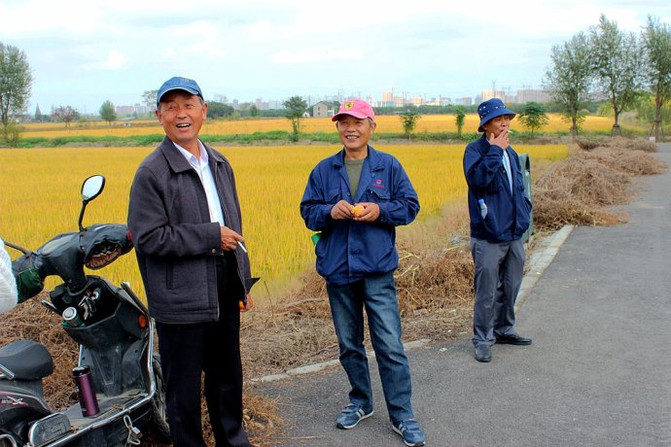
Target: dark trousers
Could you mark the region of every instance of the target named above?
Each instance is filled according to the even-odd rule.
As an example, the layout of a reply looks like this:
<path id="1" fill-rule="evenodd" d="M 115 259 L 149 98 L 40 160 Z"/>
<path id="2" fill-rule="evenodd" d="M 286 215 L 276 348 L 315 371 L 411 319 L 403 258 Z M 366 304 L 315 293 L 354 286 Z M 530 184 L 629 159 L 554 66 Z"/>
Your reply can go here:
<path id="1" fill-rule="evenodd" d="M 238 276 L 235 257 L 228 255 L 217 266 L 220 314 L 217 322 L 186 324 L 169 324 L 157 323 L 162 370 L 166 382 L 167 412 L 174 447 L 204 447 L 201 423 L 201 372 L 205 373 L 205 395 L 211 424 L 217 446 L 251 446 L 242 425 L 242 370 L 239 338 L 240 316 L 238 301 L 243 297 L 245 292 Z"/>
<path id="2" fill-rule="evenodd" d="M 525 259 L 525 253 L 522 241 L 518 239 L 510 242 L 492 243 L 471 237 L 471 250 L 475 266 L 475 295 L 473 325 L 474 335 L 472 339 L 474 346 L 482 344 L 492 346 L 495 342 L 497 336 L 509 335 L 514 333 L 515 315 L 514 306 L 522 282 Z"/>

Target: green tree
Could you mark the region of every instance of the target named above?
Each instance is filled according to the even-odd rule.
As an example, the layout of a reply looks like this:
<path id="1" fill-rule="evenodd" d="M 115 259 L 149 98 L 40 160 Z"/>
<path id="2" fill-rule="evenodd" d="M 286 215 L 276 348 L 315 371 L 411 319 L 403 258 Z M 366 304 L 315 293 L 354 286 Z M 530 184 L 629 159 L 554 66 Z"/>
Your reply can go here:
<path id="1" fill-rule="evenodd" d="M 0 119 L 3 129 L 3 139 L 12 143 L 18 142 L 18 131 L 13 124 L 13 120 L 25 110 L 30 94 L 33 80 L 29 64 L 25 53 L 16 47 L 9 45 L 5 45 L 0 42 Z"/>
<path id="2" fill-rule="evenodd" d="M 422 118 L 416 111 L 407 110 L 399 114 L 400 119 L 404 130 L 404 135 L 410 140 L 413 132 L 416 127 L 418 120 Z"/>
<path id="3" fill-rule="evenodd" d="M 457 133 L 459 138 L 461 138 L 462 137 L 463 129 L 465 122 L 465 116 L 466 116 L 464 108 L 461 106 L 457 106 L 455 109 L 455 123 L 457 127 Z"/>
<path id="4" fill-rule="evenodd" d="M 111 101 L 107 100 L 100 106 L 99 113 L 102 120 L 107 121 L 109 126 L 111 126 L 113 121 L 117 120 L 117 114 L 116 114 L 114 105 Z"/>
<path id="5" fill-rule="evenodd" d="M 54 119 L 64 122 L 66 128 L 70 126 L 70 124 L 76 117 L 78 113 L 77 110 L 70 106 L 59 106 L 53 110 L 52 115 Z"/>
<path id="6" fill-rule="evenodd" d="M 235 110 L 232 106 L 220 102 L 213 101 L 208 103 L 207 117 L 212 118 L 228 118 L 232 117 Z"/>
<path id="7" fill-rule="evenodd" d="M 256 117 L 259 115 L 259 111 L 257 106 L 254 104 L 252 105 L 251 105 L 249 110 L 250 112 L 250 116 L 255 117 Z"/>
<path id="8" fill-rule="evenodd" d="M 645 78 L 649 88 L 654 96 L 655 112 L 654 120 L 649 135 L 654 135 L 657 141 L 659 141 L 660 133 L 664 138 L 663 127 L 663 118 L 662 109 L 667 102 L 671 99 L 671 30 L 667 24 L 662 24 L 657 20 L 648 15 L 648 22 L 641 36 L 642 45 L 646 62 Z"/>
<path id="9" fill-rule="evenodd" d="M 536 102 L 528 102 L 518 117 L 520 123 L 525 127 L 531 130 L 532 135 L 535 130 L 539 129 L 549 123 L 549 118 L 545 112 L 544 106 Z"/>
<path id="10" fill-rule="evenodd" d="M 156 109 L 156 105 L 158 90 L 148 90 L 150 91 L 145 91 L 142 95 L 143 101 L 146 106 L 151 110 L 155 110 Z"/>
<path id="11" fill-rule="evenodd" d="M 608 98 L 613 107 L 614 122 L 611 134 L 622 134 L 619 122 L 620 113 L 635 106 L 638 92 L 642 88 L 639 47 L 635 34 L 627 34 L 619 29 L 616 22 L 610 21 L 602 14 L 598 25 L 590 28 L 590 42 L 592 69 L 601 92 Z"/>
<path id="12" fill-rule="evenodd" d="M 580 125 L 584 119 L 584 110 L 589 99 L 590 88 L 593 80 L 591 73 L 590 51 L 587 36 L 583 33 L 579 33 L 565 43 L 553 46 L 551 53 L 552 67 L 546 73 L 544 85 L 548 90 L 553 99 L 560 105 L 562 114 L 567 121 L 571 122 L 571 131 L 573 138 L 576 138 L 580 129 Z"/>
<path id="13" fill-rule="evenodd" d="M 300 121 L 307 110 L 307 103 L 301 96 L 293 96 L 282 103 L 285 108 L 285 116 L 291 121 L 292 129 L 292 133 L 290 136 L 290 140 L 295 142 L 299 140 Z"/>

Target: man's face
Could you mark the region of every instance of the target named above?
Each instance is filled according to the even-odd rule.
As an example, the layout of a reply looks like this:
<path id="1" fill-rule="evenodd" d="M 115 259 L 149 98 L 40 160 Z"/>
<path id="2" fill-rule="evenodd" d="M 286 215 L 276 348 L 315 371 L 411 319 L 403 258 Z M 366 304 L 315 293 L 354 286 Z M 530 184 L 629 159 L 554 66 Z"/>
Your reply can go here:
<path id="1" fill-rule="evenodd" d="M 202 103 L 199 96 L 190 94 L 187 92 L 178 90 L 178 91 L 168 93 L 163 97 L 158 109 L 156 115 L 166 134 L 172 141 L 187 149 L 194 144 L 197 144 L 198 135 L 203 123 L 206 119 L 207 103 Z"/>
<path id="2" fill-rule="evenodd" d="M 337 121 L 337 127 L 340 139 L 347 151 L 356 152 L 360 152 L 366 150 L 369 140 L 375 129 L 376 125 L 366 118 L 360 119 L 350 115 L 344 115 Z"/>
<path id="3" fill-rule="evenodd" d="M 486 123 L 483 127 L 486 137 L 489 138 L 493 134 L 496 138 L 504 129 L 508 129 L 511 121 L 511 115 L 502 115 L 497 117 L 496 117 Z"/>

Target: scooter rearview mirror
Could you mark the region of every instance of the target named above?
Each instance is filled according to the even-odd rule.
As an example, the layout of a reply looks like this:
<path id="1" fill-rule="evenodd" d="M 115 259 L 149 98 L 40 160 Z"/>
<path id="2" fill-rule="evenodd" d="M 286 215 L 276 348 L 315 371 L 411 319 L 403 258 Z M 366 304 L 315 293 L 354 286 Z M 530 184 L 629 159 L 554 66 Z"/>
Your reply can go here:
<path id="1" fill-rule="evenodd" d="M 78 222 L 79 230 L 80 232 L 85 230 L 82 224 L 85 209 L 87 204 L 101 193 L 104 188 L 105 182 L 105 177 L 101 175 L 96 175 L 89 177 L 83 182 L 81 191 L 82 201 L 82 206 Z"/>
<path id="2" fill-rule="evenodd" d="M 95 175 L 88 178 L 83 182 L 81 191 L 82 199 L 85 202 L 91 201 L 101 193 L 104 188 L 105 182 L 105 177 L 101 175 Z"/>

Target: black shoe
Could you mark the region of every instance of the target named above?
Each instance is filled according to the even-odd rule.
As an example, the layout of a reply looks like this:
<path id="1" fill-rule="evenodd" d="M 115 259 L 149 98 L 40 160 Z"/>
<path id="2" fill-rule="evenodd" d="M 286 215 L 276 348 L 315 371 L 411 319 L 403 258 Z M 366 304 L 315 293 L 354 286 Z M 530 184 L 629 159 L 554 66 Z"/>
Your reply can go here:
<path id="1" fill-rule="evenodd" d="M 490 346 L 486 345 L 479 345 L 475 347 L 475 359 L 480 362 L 486 363 L 491 361 L 491 350 Z"/>
<path id="2" fill-rule="evenodd" d="M 506 344 L 522 346 L 525 345 L 531 345 L 533 341 L 529 338 L 526 338 L 514 333 L 508 334 L 501 336 L 496 337 L 496 343 L 501 344 Z"/>

